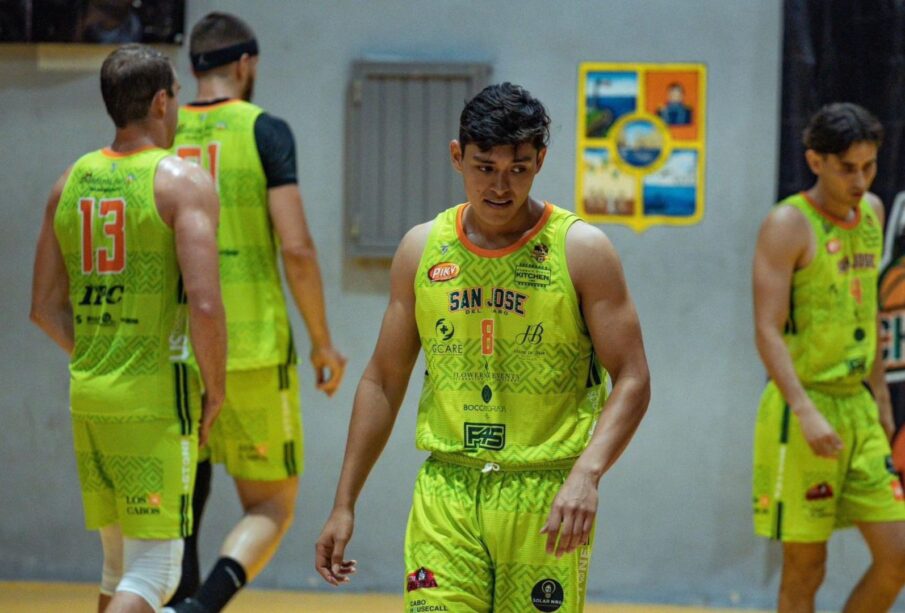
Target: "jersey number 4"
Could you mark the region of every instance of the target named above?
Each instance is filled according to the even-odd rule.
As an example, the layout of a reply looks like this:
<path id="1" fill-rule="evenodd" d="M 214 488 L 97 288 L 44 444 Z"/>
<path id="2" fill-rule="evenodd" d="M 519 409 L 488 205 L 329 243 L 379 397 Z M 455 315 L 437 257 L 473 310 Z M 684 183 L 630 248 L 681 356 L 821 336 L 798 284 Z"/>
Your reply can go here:
<path id="1" fill-rule="evenodd" d="M 79 211 L 81 216 L 82 272 L 88 274 L 96 271 L 101 274 L 113 274 L 123 272 L 126 262 L 125 227 L 125 201 L 121 198 L 102 199 L 98 202 L 93 198 L 82 198 L 79 202 Z M 94 217 L 96 208 L 98 216 L 105 220 L 102 232 L 111 239 L 111 248 L 96 246 L 94 232 Z"/>
<path id="2" fill-rule="evenodd" d="M 207 144 L 207 167 L 215 184 L 219 189 L 218 178 L 219 166 L 220 142 L 212 142 Z M 176 152 L 179 158 L 195 163 L 203 167 L 205 166 L 202 156 L 202 147 L 199 145 L 183 145 L 176 148 Z"/>

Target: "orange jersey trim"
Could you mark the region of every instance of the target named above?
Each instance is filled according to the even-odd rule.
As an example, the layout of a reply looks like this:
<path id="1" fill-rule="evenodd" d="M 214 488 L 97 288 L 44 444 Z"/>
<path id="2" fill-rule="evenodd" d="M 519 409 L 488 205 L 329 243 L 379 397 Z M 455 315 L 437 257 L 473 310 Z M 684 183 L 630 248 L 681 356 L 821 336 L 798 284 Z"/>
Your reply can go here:
<path id="1" fill-rule="evenodd" d="M 129 152 L 118 152 L 114 151 L 108 147 L 102 149 L 101 152 L 105 157 L 116 159 L 123 158 L 138 154 L 150 150 L 159 149 L 159 147 L 152 145 L 148 145 Z"/>
<path id="2" fill-rule="evenodd" d="M 553 212 L 553 206 L 548 202 L 544 202 L 544 211 L 541 217 L 532 229 L 517 241 L 511 245 L 500 249 L 486 249 L 474 244 L 467 236 L 464 230 L 463 223 L 464 213 L 469 204 L 467 203 L 460 205 L 457 211 L 456 218 L 456 229 L 457 235 L 461 243 L 470 251 L 482 257 L 491 258 L 497 258 L 507 256 L 521 248 L 536 236 L 543 229 Z"/>
<path id="3" fill-rule="evenodd" d="M 861 211 L 860 202 L 855 209 L 856 213 L 855 218 L 849 221 L 844 221 L 828 214 L 817 205 L 805 191 L 802 191 L 801 194 L 811 207 L 822 217 L 840 228 L 848 230 L 853 229 L 860 223 L 861 217 Z"/>
<path id="4" fill-rule="evenodd" d="M 205 104 L 183 105 L 180 110 L 183 110 L 193 112 L 206 112 L 242 102 L 240 99 L 231 99 L 211 104 Z"/>

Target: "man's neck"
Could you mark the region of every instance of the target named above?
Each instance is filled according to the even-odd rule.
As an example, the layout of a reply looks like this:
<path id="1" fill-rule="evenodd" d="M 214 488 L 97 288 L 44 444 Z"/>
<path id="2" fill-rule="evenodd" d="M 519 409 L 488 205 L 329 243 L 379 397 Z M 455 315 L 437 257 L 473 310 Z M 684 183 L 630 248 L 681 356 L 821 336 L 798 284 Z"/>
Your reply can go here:
<path id="1" fill-rule="evenodd" d="M 132 124 L 122 128 L 117 128 L 114 140 L 110 147 L 111 150 L 117 153 L 128 154 L 143 149 L 151 147 L 157 147 L 164 148 L 163 139 L 161 135 L 156 134 L 154 130 L 147 127 Z"/>
<path id="2" fill-rule="evenodd" d="M 195 102 L 207 102 L 216 100 L 241 98 L 240 86 L 230 79 L 214 76 L 203 78 L 198 80 L 198 88 Z"/>
<path id="3" fill-rule="evenodd" d="M 826 214 L 841 221 L 848 221 L 855 216 L 858 203 L 853 205 L 847 202 L 835 200 L 828 197 L 823 191 L 817 183 L 807 193 L 812 203 Z"/>

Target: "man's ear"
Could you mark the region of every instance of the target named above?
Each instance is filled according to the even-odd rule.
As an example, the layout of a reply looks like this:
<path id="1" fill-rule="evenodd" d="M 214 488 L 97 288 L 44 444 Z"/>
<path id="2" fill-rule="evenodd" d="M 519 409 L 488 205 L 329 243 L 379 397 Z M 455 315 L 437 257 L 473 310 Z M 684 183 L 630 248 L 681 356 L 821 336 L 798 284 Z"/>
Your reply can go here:
<path id="1" fill-rule="evenodd" d="M 807 149 L 805 152 L 806 161 L 812 173 L 816 175 L 820 174 L 826 161 L 825 156 L 811 149 Z"/>
<path id="2" fill-rule="evenodd" d="M 149 111 L 149 117 L 156 119 L 160 119 L 166 115 L 168 101 L 170 97 L 168 93 L 165 89 L 161 89 L 156 93 L 152 99 Z"/>
<path id="3" fill-rule="evenodd" d="M 539 150 L 537 154 L 536 173 L 540 171 L 540 170 L 543 165 L 547 151 L 547 147 L 543 147 L 543 148 Z"/>
<path id="4" fill-rule="evenodd" d="M 463 157 L 464 151 L 458 140 L 452 140 L 449 144 L 450 156 L 451 162 L 453 166 L 459 173 L 463 173 Z"/>

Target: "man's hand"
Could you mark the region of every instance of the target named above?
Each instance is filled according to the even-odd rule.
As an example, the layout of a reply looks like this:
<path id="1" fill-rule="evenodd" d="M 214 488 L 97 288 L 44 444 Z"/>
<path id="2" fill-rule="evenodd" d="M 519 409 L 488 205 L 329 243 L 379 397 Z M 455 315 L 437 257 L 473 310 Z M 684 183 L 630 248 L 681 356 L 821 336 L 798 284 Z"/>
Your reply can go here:
<path id="1" fill-rule="evenodd" d="M 798 418 L 802 433 L 814 453 L 820 457 L 835 458 L 843 447 L 841 438 L 809 399 L 806 403 L 794 410 Z"/>
<path id="2" fill-rule="evenodd" d="M 350 576 L 357 572 L 357 560 L 343 560 L 345 548 L 351 538 L 354 527 L 354 513 L 349 511 L 334 510 L 324 527 L 316 544 L 315 569 L 330 585 L 337 586 L 350 581 Z"/>
<path id="3" fill-rule="evenodd" d="M 583 472 L 573 469 L 555 498 L 547 521 L 541 532 L 547 534 L 546 552 L 560 557 L 589 542 L 598 506 L 598 490 L 593 478 Z M 557 536 L 559 541 L 557 547 Z"/>
<path id="4" fill-rule="evenodd" d="M 331 398 L 342 382 L 347 359 L 331 345 L 329 346 L 313 348 L 310 355 L 312 365 L 315 369 L 317 388 Z"/>
<path id="5" fill-rule="evenodd" d="M 202 397 L 202 414 L 199 435 L 199 447 L 203 447 L 207 443 L 211 428 L 218 416 L 221 410 L 223 402 L 222 398 L 215 399 L 205 393 Z"/>

